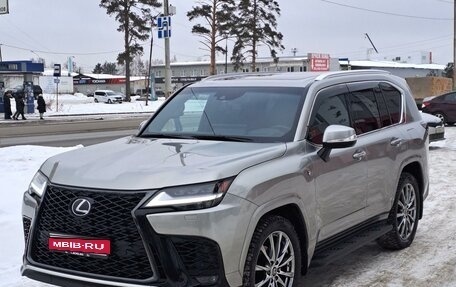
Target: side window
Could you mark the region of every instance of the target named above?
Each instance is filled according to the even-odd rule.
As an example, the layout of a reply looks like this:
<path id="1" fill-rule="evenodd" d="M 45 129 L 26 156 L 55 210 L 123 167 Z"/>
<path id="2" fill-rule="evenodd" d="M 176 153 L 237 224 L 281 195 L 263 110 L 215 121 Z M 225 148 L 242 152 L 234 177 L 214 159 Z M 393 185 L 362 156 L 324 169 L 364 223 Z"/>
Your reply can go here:
<path id="1" fill-rule="evenodd" d="M 103 93 L 101 92 L 95 92 L 95 95 L 99 96 L 103 96 Z"/>
<path id="2" fill-rule="evenodd" d="M 451 103 L 456 103 L 456 93 L 450 93 L 452 94 L 448 94 L 445 98 L 445 101 Z"/>
<path id="3" fill-rule="evenodd" d="M 380 121 L 379 111 L 376 98 L 373 89 L 366 89 L 359 91 L 355 91 L 349 94 L 349 102 L 351 117 L 352 115 L 353 127 L 358 135 L 360 134 L 372 131 L 381 128 Z"/>
<path id="4" fill-rule="evenodd" d="M 335 124 L 340 125 L 350 126 L 350 120 L 345 98 L 345 93 L 341 94 L 333 95 L 334 96 L 325 97 L 317 102 L 314 108 L 316 112 L 312 112 L 312 116 L 308 130 L 308 140 L 316 144 L 321 144 L 323 139 L 323 134 L 327 126 Z"/>
<path id="5" fill-rule="evenodd" d="M 389 112 L 388 111 L 385 100 L 381 91 L 378 87 L 376 90 L 375 88 L 375 94 L 379 111 L 381 126 L 384 127 L 388 126 L 392 124 Z"/>
<path id="6" fill-rule="evenodd" d="M 399 123 L 401 119 L 402 109 L 402 97 L 400 92 L 395 88 L 389 84 L 385 83 L 380 83 L 380 87 L 382 91 L 383 96 L 384 96 L 388 111 L 391 117 L 392 123 L 393 124 Z"/>

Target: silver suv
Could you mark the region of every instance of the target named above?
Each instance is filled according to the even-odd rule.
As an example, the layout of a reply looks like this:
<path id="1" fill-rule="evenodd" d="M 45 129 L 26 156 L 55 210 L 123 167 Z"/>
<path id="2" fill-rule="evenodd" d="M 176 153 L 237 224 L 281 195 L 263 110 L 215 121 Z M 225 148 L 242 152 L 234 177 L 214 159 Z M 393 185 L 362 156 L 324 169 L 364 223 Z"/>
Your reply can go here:
<path id="1" fill-rule="evenodd" d="M 345 255 L 366 243 L 376 240 L 383 248 L 396 250 L 408 247 L 413 241 L 428 192 L 428 135 L 426 127 L 404 80 L 381 71 L 349 71 L 328 73 L 246 74 L 216 76 L 185 87 L 172 96 L 140 129 L 137 135 L 64 153 L 48 159 L 36 174 L 24 196 L 23 217 L 26 244 L 22 274 L 33 279 L 64 286 L 198 286 L 296 286 L 300 276 L 312 265 L 320 265 Z"/>

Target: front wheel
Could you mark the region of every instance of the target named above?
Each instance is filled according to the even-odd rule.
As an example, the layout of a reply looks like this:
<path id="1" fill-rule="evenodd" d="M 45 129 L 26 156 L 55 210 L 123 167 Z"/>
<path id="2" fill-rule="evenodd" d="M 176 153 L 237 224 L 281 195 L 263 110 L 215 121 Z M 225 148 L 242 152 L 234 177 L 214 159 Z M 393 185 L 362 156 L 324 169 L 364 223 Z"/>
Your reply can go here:
<path id="1" fill-rule="evenodd" d="M 111 99 L 108 99 L 107 103 L 109 104 L 113 104 L 112 103 Z"/>
<path id="2" fill-rule="evenodd" d="M 401 175 L 397 189 L 394 203 L 390 212 L 390 219 L 393 229 L 378 239 L 376 240 L 380 246 L 386 249 L 397 250 L 403 249 L 411 245 L 414 239 L 418 225 L 420 210 L 420 194 L 417 181 L 414 176 L 405 172 L 401 174 Z"/>
<path id="3" fill-rule="evenodd" d="M 296 286 L 296 282 L 301 269 L 301 253 L 298 235 L 290 221 L 280 216 L 272 216 L 260 221 L 254 233 L 250 245 L 245 264 L 243 279 L 243 287 L 250 287 L 252 286 L 259 287 L 279 286 L 288 287 Z"/>
<path id="4" fill-rule="evenodd" d="M 94 101 L 96 103 L 100 102 L 98 100 L 98 99 L 95 98 Z"/>
<path id="5" fill-rule="evenodd" d="M 445 114 L 444 114 L 440 112 L 437 112 L 433 114 L 435 116 L 441 119 L 441 120 L 444 125 L 448 122 L 447 121 Z"/>

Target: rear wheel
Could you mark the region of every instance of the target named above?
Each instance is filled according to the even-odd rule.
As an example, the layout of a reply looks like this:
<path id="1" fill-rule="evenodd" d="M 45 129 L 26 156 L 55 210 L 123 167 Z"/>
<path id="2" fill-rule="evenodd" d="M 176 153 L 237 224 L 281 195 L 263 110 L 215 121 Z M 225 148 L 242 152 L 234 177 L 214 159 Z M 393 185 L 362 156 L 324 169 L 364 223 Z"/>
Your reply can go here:
<path id="1" fill-rule="evenodd" d="M 291 287 L 296 285 L 297 278 L 301 269 L 301 253 L 298 235 L 290 221 L 280 216 L 272 216 L 260 221 L 254 233 L 247 256 L 244 270 L 243 283 L 243 287 L 248 287 L 252 286 L 259 287 L 271 287 L 276 286 Z"/>
<path id="2" fill-rule="evenodd" d="M 393 229 L 378 239 L 377 240 L 378 244 L 385 249 L 396 250 L 404 249 L 412 244 L 417 230 L 420 204 L 420 195 L 417 181 L 414 176 L 405 172 L 401 176 L 399 182 L 394 203 L 390 212 L 390 219 Z"/>
<path id="3" fill-rule="evenodd" d="M 100 102 L 98 100 L 98 99 L 95 98 L 94 101 L 96 103 Z"/>

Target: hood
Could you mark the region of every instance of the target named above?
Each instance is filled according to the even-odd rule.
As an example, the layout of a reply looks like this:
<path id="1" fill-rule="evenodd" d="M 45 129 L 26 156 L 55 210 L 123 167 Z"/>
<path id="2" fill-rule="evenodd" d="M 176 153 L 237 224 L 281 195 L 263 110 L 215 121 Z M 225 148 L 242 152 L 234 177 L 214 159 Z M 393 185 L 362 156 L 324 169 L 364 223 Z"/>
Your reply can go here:
<path id="1" fill-rule="evenodd" d="M 281 156 L 286 152 L 286 143 L 253 143 L 168 139 L 148 139 L 133 137 L 128 137 L 113 141 L 66 152 L 50 158 L 42 165 L 41 170 L 54 184 L 91 188 L 119 190 L 143 190 L 211 181 L 236 175 L 244 169 Z"/>

